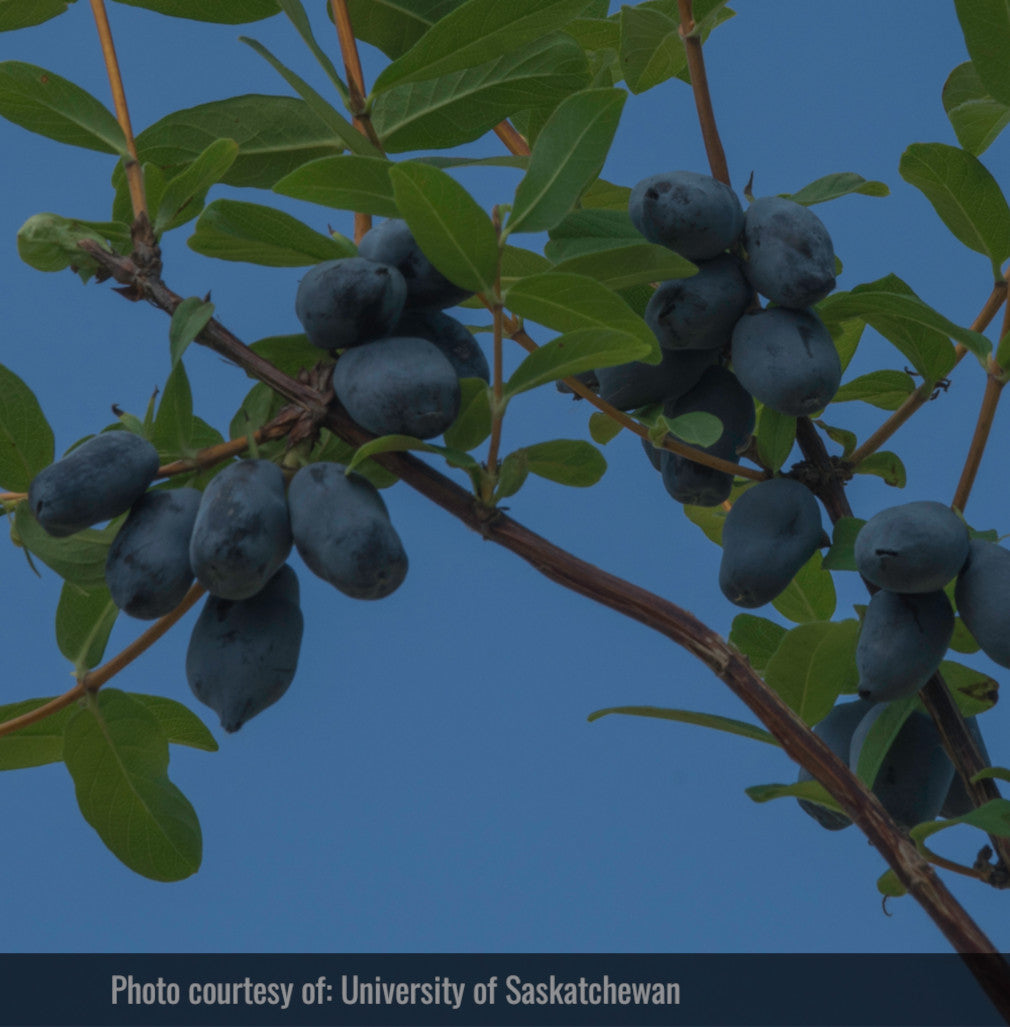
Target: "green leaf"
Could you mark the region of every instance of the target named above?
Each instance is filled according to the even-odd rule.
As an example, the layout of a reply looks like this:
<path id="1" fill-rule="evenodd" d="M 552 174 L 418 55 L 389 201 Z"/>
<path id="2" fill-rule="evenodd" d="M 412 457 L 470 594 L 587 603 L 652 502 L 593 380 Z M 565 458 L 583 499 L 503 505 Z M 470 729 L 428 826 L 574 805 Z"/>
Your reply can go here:
<path id="1" fill-rule="evenodd" d="M 589 419 L 589 428 L 590 434 L 594 441 L 601 445 L 605 445 L 618 435 L 622 429 L 622 424 L 602 412 L 594 412 Z"/>
<path id="2" fill-rule="evenodd" d="M 579 328 L 561 335 L 528 355 L 518 366 L 504 386 L 505 399 L 551 381 L 597 368 L 638 360 L 649 354 L 641 340 L 626 333 L 602 328 Z"/>
<path id="3" fill-rule="evenodd" d="M 1005 0 L 955 0 L 955 6 L 969 54 L 980 78 L 989 94 L 1004 104 L 1010 105 L 1010 7 Z"/>
<path id="4" fill-rule="evenodd" d="M 798 623 L 827 620 L 833 615 L 836 604 L 836 595 L 833 581 L 829 572 L 822 569 L 821 553 L 815 553 L 801 569 L 791 583 L 773 602 L 775 609 L 788 619 Z"/>
<path id="5" fill-rule="evenodd" d="M 763 671 L 787 633 L 786 628 L 768 619 L 753 614 L 739 614 L 734 618 L 728 640 L 730 644 L 747 657 L 752 667 L 759 673 Z"/>
<path id="6" fill-rule="evenodd" d="M 891 897 L 895 898 L 904 896 L 908 892 L 893 869 L 889 869 L 877 880 L 876 884 L 878 892 L 886 897 Z"/>
<path id="7" fill-rule="evenodd" d="M 908 373 L 891 370 L 881 370 L 857 377 L 839 388 L 834 397 L 834 402 L 863 401 L 879 408 L 894 411 L 916 390 L 916 384 Z"/>
<path id="8" fill-rule="evenodd" d="M 33 723 L 0 737 L 0 771 L 28 768 L 63 761 L 63 737 L 66 724 L 75 711 L 74 707 L 65 707 Z M 0 707 L 0 723 L 5 723 L 41 707 L 52 700 L 48 698 L 36 698 Z"/>
<path id="9" fill-rule="evenodd" d="M 229 438 L 234 439 L 249 436 L 261 428 L 277 414 L 285 400 L 263 383 L 257 382 L 246 395 L 231 421 L 229 427 Z"/>
<path id="10" fill-rule="evenodd" d="M 722 731 L 727 733 L 760 741 L 775 746 L 779 746 L 778 741 L 768 732 L 761 728 L 746 722 L 717 715 L 685 710 L 648 706 L 621 706 L 597 710 L 590 714 L 587 719 L 592 722 L 612 714 L 619 714 L 659 719 L 696 725 Z"/>
<path id="11" fill-rule="evenodd" d="M 794 447 L 796 432 L 796 418 L 779 412 L 769 407 L 762 407 L 757 421 L 756 436 L 759 458 L 771 471 L 778 471 L 788 457 Z"/>
<path id="12" fill-rule="evenodd" d="M 219 751 L 218 744 L 209 730 L 198 716 L 187 707 L 176 701 L 165 697 L 138 693 L 127 693 L 129 697 L 141 703 L 154 715 L 170 744 L 179 744 L 209 752 Z"/>
<path id="13" fill-rule="evenodd" d="M 858 765 L 852 769 L 867 787 L 871 789 L 887 753 L 908 716 L 917 708 L 918 695 L 890 701 L 884 710 L 875 720 L 868 731 L 859 754 Z"/>
<path id="14" fill-rule="evenodd" d="M 41 24 L 65 12 L 72 0 L 0 0 L 0 32 L 9 31 Z"/>
<path id="15" fill-rule="evenodd" d="M 809 725 L 817 724 L 831 709 L 840 694 L 856 690 L 859 679 L 855 661 L 855 651 L 859 633 L 859 622 L 851 619 L 846 621 L 805 623 L 791 630 L 785 635 L 764 669 L 763 676 L 768 685 Z"/>
<path id="16" fill-rule="evenodd" d="M 987 92 L 974 65 L 969 61 L 959 65 L 952 70 L 943 88 L 942 99 L 945 110 L 961 146 L 969 152 L 977 156 L 984 152 L 1010 123 L 1010 105 L 996 100 Z"/>
<path id="17" fill-rule="evenodd" d="M 166 382 L 154 421 L 150 440 L 156 448 L 163 463 L 192 456 L 194 451 L 192 438 L 193 418 L 192 394 L 184 364 L 180 361 L 173 368 Z"/>
<path id="18" fill-rule="evenodd" d="M 984 364 L 992 345 L 984 335 L 959 327 L 926 304 L 897 276 L 889 275 L 884 278 L 858 286 L 849 292 L 834 293 L 817 306 L 820 316 L 830 321 L 842 321 L 855 317 L 861 318 L 891 342 L 910 360 L 917 371 L 931 384 L 948 374 L 955 361 L 951 339 L 963 344 Z"/>
<path id="19" fill-rule="evenodd" d="M 83 281 L 87 281 L 98 269 L 98 264 L 79 247 L 80 242 L 88 239 L 108 251 L 110 243 L 122 252 L 129 252 L 131 247 L 129 226 L 118 222 L 101 223 L 81 221 L 50 213 L 38 213 L 27 220 L 18 231 L 17 242 L 19 256 L 27 264 L 39 271 L 56 272 L 69 267 L 78 272 Z"/>
<path id="20" fill-rule="evenodd" d="M 238 143 L 230 139 L 220 139 L 211 144 L 184 170 L 166 183 L 158 204 L 154 227 L 158 235 L 188 222 L 198 215 L 204 205 L 206 194 L 210 187 L 220 181 L 237 159 L 239 151 Z"/>
<path id="21" fill-rule="evenodd" d="M 897 455 L 888 451 L 878 451 L 863 459 L 858 465 L 853 468 L 854 473 L 875 475 L 883 479 L 887 485 L 898 488 L 904 488 L 907 481 L 907 475 L 903 463 Z"/>
<path id="22" fill-rule="evenodd" d="M 569 36 L 553 34 L 481 65 L 422 82 L 398 85 L 376 96 L 372 109 L 372 122 L 387 152 L 453 147 L 476 139 L 519 110 L 551 107 L 569 94 L 589 85 L 589 70 L 584 52 Z"/>
<path id="23" fill-rule="evenodd" d="M 327 207 L 389 217 L 398 217 L 399 213 L 389 175 L 390 163 L 384 159 L 350 154 L 334 157 L 328 157 L 309 162 L 278 181 L 273 188 L 274 192 Z"/>
<path id="24" fill-rule="evenodd" d="M 517 450 L 507 455 L 502 461 L 498 469 L 498 477 L 493 499 L 496 504 L 518 492 L 528 476 L 529 471 L 524 450 Z"/>
<path id="25" fill-rule="evenodd" d="M 964 245 L 990 258 L 995 278 L 1000 279 L 1002 264 L 1010 254 L 1010 208 L 996 180 L 976 157 L 964 150 L 941 143 L 913 143 L 905 151 L 898 166 L 902 177 L 923 192 L 947 227 Z"/>
<path id="26" fill-rule="evenodd" d="M 293 97 L 249 94 L 203 104 L 171 113 L 140 133 L 136 141 L 141 161 L 165 169 L 191 164 L 211 143 L 223 138 L 235 140 L 239 148 L 238 156 L 221 181 L 231 186 L 271 188 L 276 181 L 307 162 L 339 153 L 342 147 L 333 134 L 304 101 Z"/>
<path id="27" fill-rule="evenodd" d="M 464 0 L 348 0 L 350 19 L 358 38 L 374 46 L 390 58 L 397 58 L 413 46 L 436 21 L 461 4 Z"/>
<path id="28" fill-rule="evenodd" d="M 999 767 L 992 767 L 984 769 L 977 774 L 973 775 L 972 780 L 977 782 L 983 779 L 991 778 L 1006 781 L 1010 781 L 1010 769 Z"/>
<path id="29" fill-rule="evenodd" d="M 27 501 L 22 501 L 15 509 L 13 532 L 15 540 L 64 579 L 86 589 L 102 588 L 105 583 L 105 566 L 108 550 L 117 529 L 113 524 L 101 530 L 88 529 L 63 538 L 52 538 L 40 527 L 33 516 Z"/>
<path id="30" fill-rule="evenodd" d="M 644 239 L 631 222 L 626 209 L 620 210 L 577 210 L 567 215 L 549 231 L 550 239 L 543 251 L 549 259 L 558 263 L 593 253 L 642 244 Z M 685 269 L 675 277 L 684 277 L 694 273 L 684 262 L 680 266 Z"/>
<path id="31" fill-rule="evenodd" d="M 168 779 L 169 743 L 156 717 L 143 703 L 118 690 L 104 689 L 67 722 L 64 744 L 64 759 L 73 780 L 82 814 L 113 853 L 129 868 L 150 879 L 164 881 L 181 880 L 195 873 L 201 863 L 202 841 L 198 817 L 185 797 Z"/>
<path id="32" fill-rule="evenodd" d="M 630 187 L 615 184 L 600 178 L 587 188 L 582 197 L 580 203 L 580 208 L 596 208 L 617 211 L 627 211 L 631 191 Z"/>
<path id="33" fill-rule="evenodd" d="M 225 24 L 238 24 L 258 21 L 276 14 L 279 9 L 276 0 L 185 0 L 117 0 L 117 2 L 175 17 Z"/>
<path id="34" fill-rule="evenodd" d="M 110 634 L 119 612 L 106 586 L 85 591 L 73 584 L 65 582 L 62 589 L 55 619 L 57 644 L 62 654 L 73 664 L 76 674 L 80 676 L 100 663 Z"/>
<path id="35" fill-rule="evenodd" d="M 25 382 L 5 366 L 0 363 L 0 488 L 13 492 L 26 492 L 34 476 L 54 461 L 54 435 L 37 399 Z"/>
<path id="36" fill-rule="evenodd" d="M 62 143 L 107 153 L 125 155 L 127 151 L 125 139 L 116 118 L 105 106 L 80 87 L 56 74 L 40 67 L 18 61 L 0 61 L 0 116 L 31 131 Z"/>
<path id="37" fill-rule="evenodd" d="M 215 311 L 213 303 L 194 297 L 190 297 L 183 300 L 178 306 L 172 316 L 169 328 L 171 363 L 173 369 L 181 358 L 187 347 L 206 326 Z"/>
<path id="38" fill-rule="evenodd" d="M 695 265 L 664 247 L 649 243 L 638 242 L 627 245 L 617 245 L 570 257 L 558 263 L 554 270 L 591 277 L 615 291 L 676 278 L 688 277 L 696 273 Z"/>
<path id="39" fill-rule="evenodd" d="M 824 421 L 818 419 L 815 423 L 835 442 L 842 447 L 842 455 L 843 459 L 848 457 L 856 448 L 858 442 L 857 435 L 849 430 L 827 425 Z"/>
<path id="40" fill-rule="evenodd" d="M 860 194 L 879 197 L 888 196 L 890 191 L 885 183 L 878 181 L 869 181 L 855 173 L 850 172 L 831 174 L 815 180 L 794 194 L 781 194 L 794 202 L 807 206 L 832 200 L 850 194 Z"/>
<path id="41" fill-rule="evenodd" d="M 355 153 L 372 156 L 381 156 L 380 152 L 374 144 L 360 132 L 315 90 L 299 76 L 288 68 L 271 53 L 267 48 L 257 41 L 248 37 L 240 36 L 240 41 L 248 45 L 271 65 L 298 94 L 317 118 L 330 129 L 336 139 L 341 141 L 348 149 Z"/>
<path id="42" fill-rule="evenodd" d="M 622 298 L 598 282 L 586 277 L 565 272 L 551 271 L 522 278 L 508 289 L 506 304 L 516 314 L 555 330 L 565 332 L 591 328 L 606 329 L 633 337 L 641 343 L 640 353 L 657 361 L 660 355 L 655 337 L 642 318 L 635 313 Z"/>
<path id="43" fill-rule="evenodd" d="M 552 227 L 571 210 L 587 186 L 599 175 L 615 134 L 626 97 L 624 91 L 612 89 L 590 89 L 569 96 L 555 108 L 533 146 L 529 169 L 517 188 L 511 214 L 505 228 L 506 233 L 544 231 Z"/>
<path id="44" fill-rule="evenodd" d="M 838 351 L 843 372 L 846 370 L 861 340 L 866 324 L 862 318 L 854 318 L 847 321 L 831 322 L 827 326 Z M 950 350 L 949 343 L 946 350 Z"/>
<path id="45" fill-rule="evenodd" d="M 939 669 L 963 716 L 968 717 L 984 712 L 993 706 L 998 699 L 999 685 L 992 677 L 983 672 L 952 660 L 943 660 Z"/>
<path id="46" fill-rule="evenodd" d="M 357 449 L 347 467 L 348 473 L 357 469 L 366 459 L 377 454 L 392 452 L 417 451 L 435 453 L 443 456 L 451 466 L 468 469 L 476 469 L 480 466 L 475 459 L 468 454 L 448 447 L 435 445 L 407 435 L 386 435 L 369 441 Z"/>
<path id="47" fill-rule="evenodd" d="M 854 554 L 854 546 L 856 537 L 866 521 L 855 517 L 842 517 L 834 524 L 832 545 L 823 559 L 823 567 L 828 570 L 858 571 Z"/>
<path id="48" fill-rule="evenodd" d="M 492 418 L 490 402 L 490 390 L 486 383 L 478 378 L 461 379 L 461 398 L 460 411 L 455 422 L 445 431 L 443 437 L 448 447 L 466 453 L 477 447 L 490 435 L 492 428 Z"/>
<path id="49" fill-rule="evenodd" d="M 337 89 L 346 102 L 349 92 L 332 61 L 316 40 L 311 27 L 311 23 L 303 5 L 299 0 L 277 0 L 281 8 L 292 23 L 327 76 Z M 332 11 L 327 3 L 327 13 L 332 15 Z"/>
<path id="50" fill-rule="evenodd" d="M 585 440 L 558 439 L 527 446 L 522 449 L 529 472 L 558 483 L 576 487 L 587 487 L 593 485 L 602 478 L 607 466 L 606 460 L 597 448 Z"/>
<path id="51" fill-rule="evenodd" d="M 930 858 L 935 855 L 925 844 L 925 840 L 936 833 L 957 825 L 963 824 L 976 827 L 987 834 L 999 837 L 1010 837 L 1010 800 L 1000 798 L 991 800 L 961 816 L 942 821 L 927 821 L 912 827 L 909 832 L 911 838 L 921 853 Z"/>
<path id="52" fill-rule="evenodd" d="M 446 173 L 436 168 L 417 163 L 405 163 L 391 167 L 389 173 L 399 210 L 425 255 L 438 270 L 457 286 L 474 292 L 493 293 L 498 259 L 497 236 L 491 220 L 467 191 Z"/>
<path id="53" fill-rule="evenodd" d="M 288 375 L 296 377 L 300 370 L 313 368 L 319 363 L 333 363 L 324 352 L 310 343 L 304 333 L 267 337 L 251 344 L 250 349 Z"/>
<path id="54" fill-rule="evenodd" d="M 772 784 L 752 786 L 745 789 L 745 793 L 755 802 L 762 803 L 778 798 L 793 797 L 816 803 L 837 812 L 842 812 L 841 807 L 832 798 L 820 782 L 813 780 L 807 780 L 801 782 L 786 784 Z"/>
<path id="55" fill-rule="evenodd" d="M 679 21 L 668 16 L 658 9 L 641 4 L 634 6 L 623 6 L 620 12 L 620 62 L 621 72 L 628 87 L 635 94 L 641 93 L 673 77 L 686 68 L 687 62 L 685 47 L 679 33 Z"/>
<path id="56" fill-rule="evenodd" d="M 187 242 L 191 249 L 206 256 L 224 260 L 247 262 L 270 267 L 296 267 L 313 265 L 323 261 L 355 255 L 356 249 L 346 241 L 321 234 L 285 212 L 257 204 L 219 198 L 207 206 L 198 219 L 194 233 Z"/>
<path id="57" fill-rule="evenodd" d="M 713 445 L 720 439 L 723 433 L 723 424 L 716 415 L 702 411 L 696 411 L 674 417 L 661 415 L 655 426 L 657 437 L 656 441 L 661 441 L 664 434 L 663 427 L 681 441 L 693 446 L 705 447 Z"/>
<path id="58" fill-rule="evenodd" d="M 510 53 L 562 27 L 585 7 L 584 0 L 514 0 L 504 5 L 499 0 L 469 0 L 433 24 L 410 50 L 392 62 L 380 73 L 373 86 L 373 95 L 378 96 L 394 85 L 433 79 L 485 63 L 490 58 Z"/>
<path id="59" fill-rule="evenodd" d="M 330 461 L 346 465 L 353 459 L 355 448 L 327 430 L 322 428 L 319 442 L 311 454 L 312 461 Z M 398 480 L 396 475 L 371 458 L 357 465 L 356 472 L 366 478 L 379 489 L 387 488 Z"/>

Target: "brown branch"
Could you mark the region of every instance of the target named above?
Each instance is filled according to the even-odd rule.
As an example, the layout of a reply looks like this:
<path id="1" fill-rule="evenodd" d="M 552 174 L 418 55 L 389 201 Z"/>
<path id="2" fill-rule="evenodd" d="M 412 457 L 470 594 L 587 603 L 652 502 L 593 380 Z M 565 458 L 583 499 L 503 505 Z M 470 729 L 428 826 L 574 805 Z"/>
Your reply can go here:
<path id="1" fill-rule="evenodd" d="M 658 631 L 695 655 L 731 688 L 777 738 L 787 753 L 826 787 L 829 793 L 859 826 L 957 951 L 964 953 L 993 953 L 994 947 L 872 795 L 728 644 L 708 627 L 677 605 L 582 561 L 497 511 L 492 516 L 465 490 L 409 453 L 384 453 L 374 457 L 411 487 L 485 537 L 519 556 L 552 581 Z M 261 368 L 255 354 L 214 321 L 196 337 L 253 375 Z M 321 423 L 350 444 L 359 446 L 371 438 L 335 403 L 321 410 Z M 1010 967 L 1000 967 L 991 977 L 979 970 L 973 971 L 997 1007 L 1010 1018 Z M 317 410 L 322 404 L 318 393 L 313 401 L 304 393 L 312 391 L 271 367 L 270 382 L 281 386 L 281 394 L 307 409 Z M 170 314 L 179 298 L 162 283 L 139 276 L 132 284 L 153 303 Z M 99 251 L 92 254 L 114 275 L 129 277 L 129 260 Z"/>
<path id="2" fill-rule="evenodd" d="M 148 215 L 141 168 L 128 110 L 127 101 L 104 0 L 90 0 L 92 12 L 98 33 L 109 80 L 117 119 L 125 139 L 128 157 L 123 164 L 130 193 L 132 209 L 135 219 Z"/>
<path id="3" fill-rule="evenodd" d="M 999 400 L 1006 382 L 1000 369 L 990 360 L 986 385 L 975 428 L 963 469 L 951 504 L 954 509 L 963 513 L 977 474 L 990 434 Z"/>
<path id="4" fill-rule="evenodd" d="M 100 667 L 85 674 L 73 688 L 40 707 L 0 724 L 0 736 L 4 736 L 43 719 L 71 705 L 87 693 L 96 691 L 153 645 L 159 639 L 196 603 L 205 592 L 203 587 L 197 584 L 192 586 L 177 608 L 153 624 L 118 654 Z"/>
<path id="5" fill-rule="evenodd" d="M 531 152 L 530 146 L 526 140 L 515 128 L 507 119 L 495 127 L 494 132 L 514 156 L 529 156 Z"/>
<path id="6" fill-rule="evenodd" d="M 696 34 L 691 0 L 678 0 L 680 15 L 680 35 L 685 47 L 688 68 L 700 127 L 712 176 L 727 185 L 731 185 L 727 160 L 716 122 L 705 66 L 701 37 Z"/>

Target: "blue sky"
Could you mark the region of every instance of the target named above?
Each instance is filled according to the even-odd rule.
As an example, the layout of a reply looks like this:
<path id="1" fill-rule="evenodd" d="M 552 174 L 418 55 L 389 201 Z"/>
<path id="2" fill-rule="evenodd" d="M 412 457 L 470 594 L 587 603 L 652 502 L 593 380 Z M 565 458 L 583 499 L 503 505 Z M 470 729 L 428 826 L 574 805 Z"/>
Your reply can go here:
<path id="1" fill-rule="evenodd" d="M 757 806 L 744 795 L 746 785 L 795 779 L 795 766 L 771 747 L 682 725 L 614 717 L 587 724 L 591 710 L 626 703 L 676 706 L 748 718 L 747 712 L 700 663 L 664 639 L 547 581 L 506 551 L 486 542 L 399 484 L 384 494 L 412 563 L 405 585 L 382 603 L 354 603 L 312 577 L 298 560 L 306 629 L 298 677 L 282 702 L 228 737 L 207 709 L 197 710 L 222 743 L 216 755 L 175 747 L 170 772 L 201 815 L 205 862 L 196 877 L 169 886 L 140 879 L 119 864 L 77 812 L 71 781 L 62 765 L 0 775 L 6 839 L 0 947 L 7 951 L 611 951 L 701 952 L 944 951 L 945 941 L 911 899 L 882 904 L 873 884 L 884 863 L 855 830 L 825 833 L 789 800 Z M 951 320 L 968 325 L 992 287 L 988 261 L 960 246 L 896 167 L 910 142 L 956 142 L 939 101 L 944 78 L 967 55 L 951 3 L 741 3 L 736 17 L 714 34 L 706 52 L 716 111 L 737 191 L 753 171 L 756 194 L 788 192 L 830 172 L 853 171 L 891 186 L 890 198 L 848 197 L 818 208 L 844 263 L 840 289 L 895 272 Z M 5 311 L 0 359 L 35 389 L 55 431 L 58 451 L 110 422 L 111 403 L 140 414 L 169 371 L 166 317 L 147 305 L 125 303 L 106 286 L 31 270 L 16 257 L 16 229 L 38 210 L 101 220 L 108 216 L 113 157 L 68 149 L 0 120 L 4 194 L 0 206 L 0 283 Z M 533 479 L 509 504 L 512 515 L 574 553 L 679 603 L 725 634 L 735 614 L 716 585 L 719 554 L 667 496 L 634 439 L 621 435 L 607 447 L 608 473 L 595 489 L 576 490 Z M 296 33 L 281 17 L 244 27 L 203 26 L 112 3 L 110 14 L 137 131 L 173 109 L 246 92 L 285 93 L 286 86 L 237 36 L 257 37 L 323 89 Z M 852 483 L 850 497 L 860 516 L 908 499 L 951 500 L 985 380 L 970 358 L 957 367 L 950 390 L 923 409 L 893 442 L 909 472 L 904 494 L 868 477 Z M 187 250 L 185 228 L 165 240 L 165 280 L 181 295 L 212 293 L 218 316 L 244 341 L 297 330 L 292 303 L 301 271 L 210 261 Z M 61 692 L 73 682 L 52 636 L 59 581 L 49 570 L 36 579 L 13 546 L 0 549 L 4 589 L 2 702 Z M 630 99 L 604 176 L 627 186 L 660 170 L 706 168 L 689 88 L 677 80 Z M 108 90 L 88 6 L 80 2 L 57 21 L 0 37 L 0 58 L 40 63 L 106 99 Z M 586 437 L 587 410 L 547 388 L 514 403 L 506 427 L 507 447 L 552 437 Z M 114 682 L 117 687 L 191 701 L 182 667 L 194 613 Z M 250 382 L 209 352 L 192 347 L 186 359 L 198 414 L 224 432 Z M 1001 441 L 1010 426 L 1002 409 L 967 514 L 973 526 L 1008 532 Z M 948 883 L 999 947 L 1010 948 L 1006 895 L 955 879 Z M 517 173 L 479 168 L 459 176 L 485 206 L 510 200 Z M 904 357 L 869 332 L 846 376 L 904 366 Z M 242 198 L 281 205 L 318 229 L 351 232 L 350 215 L 244 192 Z M 1010 728 L 1000 706 L 982 722 L 993 760 L 1006 764 Z M 886 414 L 841 403 L 830 420 L 865 436 Z M 940 845 L 946 855 L 971 864 L 982 840 L 956 829 Z M 1010 183 L 1010 137 L 1004 135 L 982 158 L 999 182 Z M 144 626 L 123 617 L 112 634 L 110 655 Z M 863 597 L 844 581 L 838 611 Z M 491 137 L 471 148 L 488 156 L 501 151 Z M 1005 673 L 978 656 L 966 659 L 998 677 Z M 365 49 L 369 82 L 382 65 Z M 338 58 L 322 17 L 318 35 Z"/>

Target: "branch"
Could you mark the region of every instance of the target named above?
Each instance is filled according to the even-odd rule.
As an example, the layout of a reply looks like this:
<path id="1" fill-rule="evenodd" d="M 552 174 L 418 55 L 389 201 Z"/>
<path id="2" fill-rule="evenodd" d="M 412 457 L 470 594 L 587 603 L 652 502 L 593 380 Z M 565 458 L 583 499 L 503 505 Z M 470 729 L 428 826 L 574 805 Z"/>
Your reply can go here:
<path id="1" fill-rule="evenodd" d="M 516 554 L 552 581 L 658 631 L 699 658 L 742 700 L 781 743 L 785 751 L 820 782 L 870 840 L 955 949 L 963 953 L 994 953 L 992 943 L 956 900 L 911 843 L 862 784 L 755 673 L 746 661 L 710 628 L 673 603 L 576 558 L 497 510 L 490 518 L 473 495 L 409 453 L 383 453 L 373 457 L 418 492 L 488 539 Z M 371 438 L 337 405 L 323 406 L 322 397 L 270 366 L 269 384 L 280 386 L 281 394 L 307 409 L 320 410 L 320 422 L 351 445 L 359 446 Z M 265 363 L 214 320 L 196 338 L 253 375 Z M 1010 1018 L 1010 966 L 987 978 L 981 970 L 974 971 L 997 1006 Z M 179 298 L 161 282 L 138 275 L 131 285 L 168 314 Z M 129 260 L 94 248 L 93 256 L 114 275 L 128 276 Z"/>
<path id="2" fill-rule="evenodd" d="M 977 474 L 990 434 L 999 400 L 1007 380 L 994 361 L 990 359 L 985 390 L 979 412 L 976 426 L 958 485 L 951 506 L 959 512 L 963 513 Z"/>

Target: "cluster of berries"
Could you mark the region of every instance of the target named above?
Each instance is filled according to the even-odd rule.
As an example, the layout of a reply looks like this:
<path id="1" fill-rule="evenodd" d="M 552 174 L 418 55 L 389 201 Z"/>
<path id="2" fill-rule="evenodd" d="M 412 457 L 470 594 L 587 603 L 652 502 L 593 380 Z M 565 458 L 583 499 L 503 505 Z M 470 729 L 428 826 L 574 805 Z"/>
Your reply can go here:
<path id="1" fill-rule="evenodd" d="M 293 547 L 311 571 L 354 599 L 377 599 L 391 594 L 404 580 L 408 561 L 382 498 L 372 484 L 336 463 L 322 462 L 304 466 L 287 482 L 281 467 L 262 459 L 239 460 L 223 468 L 202 492 L 194 488 L 150 489 L 159 469 L 158 453 L 148 441 L 126 431 L 111 431 L 93 437 L 38 474 L 30 485 L 29 503 L 36 520 L 51 536 L 64 537 L 127 513 L 107 555 L 105 578 L 114 603 L 127 614 L 147 620 L 167 615 L 179 605 L 195 578 L 209 593 L 191 635 L 186 662 L 187 679 L 196 697 L 216 711 L 225 730 L 232 732 L 283 695 L 295 676 L 303 631 L 297 575 L 286 562 Z"/>

